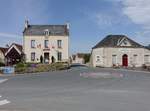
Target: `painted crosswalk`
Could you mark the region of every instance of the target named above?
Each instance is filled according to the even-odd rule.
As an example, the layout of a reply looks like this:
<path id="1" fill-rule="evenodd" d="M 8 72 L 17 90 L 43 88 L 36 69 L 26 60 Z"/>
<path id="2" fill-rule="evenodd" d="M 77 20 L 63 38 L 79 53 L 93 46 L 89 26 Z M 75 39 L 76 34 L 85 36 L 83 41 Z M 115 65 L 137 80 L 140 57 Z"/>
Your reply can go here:
<path id="1" fill-rule="evenodd" d="M 0 83 L 2 83 L 8 80 L 9 79 L 0 79 Z"/>
<path id="2" fill-rule="evenodd" d="M 10 100 L 9 102 L 6 98 L 5 100 L 1 100 L 0 102 L 0 106 L 5 105 L 10 103 Z"/>
<path id="3" fill-rule="evenodd" d="M 11 102 L 6 99 L 3 100 L 0 100 L 0 104 L 0 106 L 5 105 L 10 103 Z M 0 99 L 2 98 L 1 94 L 0 96 Z"/>
<path id="4" fill-rule="evenodd" d="M 0 106 L 5 105 L 10 103 L 11 102 L 6 99 L 2 100 L 1 101 L 2 96 L 0 94 Z M 0 83 L 6 82 L 8 79 L 0 79 Z"/>

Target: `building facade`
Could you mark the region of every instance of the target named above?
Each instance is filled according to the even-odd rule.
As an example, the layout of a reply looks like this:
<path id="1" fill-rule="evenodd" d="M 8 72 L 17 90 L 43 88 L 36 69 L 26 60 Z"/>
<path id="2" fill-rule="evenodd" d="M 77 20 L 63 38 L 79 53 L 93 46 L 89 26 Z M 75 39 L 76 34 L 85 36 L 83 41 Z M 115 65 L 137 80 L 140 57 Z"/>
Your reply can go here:
<path id="1" fill-rule="evenodd" d="M 5 54 L 8 49 L 6 48 L 0 47 L 0 62 L 5 64 Z"/>
<path id="2" fill-rule="evenodd" d="M 24 57 L 23 48 L 22 50 L 22 45 L 14 43 L 12 43 L 8 48 L 6 52 L 5 53 L 5 64 L 8 65 L 14 65 L 23 61 Z"/>
<path id="3" fill-rule="evenodd" d="M 86 60 L 85 61 L 85 56 L 89 56 L 91 54 L 87 53 L 78 53 L 74 55 L 72 55 L 71 59 L 72 57 L 72 63 L 74 63 L 85 64 Z"/>
<path id="4" fill-rule="evenodd" d="M 111 67 L 115 66 L 130 67 L 140 67 L 143 65 L 150 65 L 150 50 L 147 48 L 132 40 L 126 36 L 122 35 L 109 35 L 101 41 L 95 46 L 92 49 L 90 61 L 90 64 L 94 67 Z"/>
<path id="5" fill-rule="evenodd" d="M 63 62 L 65 62 L 69 60 L 69 24 L 63 25 L 29 25 L 28 21 L 26 21 L 25 26 L 25 28 L 23 32 L 23 49 L 25 54 L 25 58 L 26 62 L 30 62 L 39 63 L 39 62 L 44 63 Z"/>
<path id="6" fill-rule="evenodd" d="M 24 56 L 23 50 L 22 49 L 22 45 L 14 43 L 11 44 L 11 45 L 6 48 L 2 48 L 1 46 L 0 51 L 0 62 L 6 65 L 14 65 L 22 61 Z"/>

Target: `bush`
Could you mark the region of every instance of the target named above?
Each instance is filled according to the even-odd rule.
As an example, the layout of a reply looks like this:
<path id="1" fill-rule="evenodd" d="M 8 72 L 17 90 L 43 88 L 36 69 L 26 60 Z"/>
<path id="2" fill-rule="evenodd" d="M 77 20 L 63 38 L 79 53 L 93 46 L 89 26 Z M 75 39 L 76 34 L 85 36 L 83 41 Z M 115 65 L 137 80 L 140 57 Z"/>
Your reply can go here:
<path id="1" fill-rule="evenodd" d="M 25 73 L 27 68 L 25 67 L 17 67 L 16 69 L 15 67 L 15 72 L 20 73 Z"/>
<path id="2" fill-rule="evenodd" d="M 16 68 L 28 67 L 27 66 L 27 65 L 23 63 L 18 63 L 17 65 L 16 63 Z"/>
<path id="3" fill-rule="evenodd" d="M 68 69 L 68 64 L 66 63 L 60 62 L 56 62 L 58 63 L 48 64 L 35 64 L 31 63 L 23 64 L 25 63 L 20 63 L 16 65 L 15 70 L 17 73 L 32 73 L 41 72 L 45 72 L 59 70 L 63 70 Z"/>
<path id="4" fill-rule="evenodd" d="M 142 67 L 143 69 L 147 69 L 147 68 L 146 64 L 143 64 Z"/>
<path id="5" fill-rule="evenodd" d="M 85 63 L 88 63 L 90 60 L 90 54 L 85 54 L 84 57 Z"/>
<path id="6" fill-rule="evenodd" d="M 59 70 L 63 70 L 68 69 L 68 63 L 61 62 L 57 62 L 57 63 L 50 64 L 49 67 L 49 71 Z"/>
<path id="7" fill-rule="evenodd" d="M 15 72 L 20 73 L 25 73 L 27 69 L 27 64 L 21 63 L 17 63 L 19 64 L 16 64 L 15 68 Z"/>
<path id="8" fill-rule="evenodd" d="M 4 66 L 6 65 L 2 62 L 0 62 L 0 67 Z"/>

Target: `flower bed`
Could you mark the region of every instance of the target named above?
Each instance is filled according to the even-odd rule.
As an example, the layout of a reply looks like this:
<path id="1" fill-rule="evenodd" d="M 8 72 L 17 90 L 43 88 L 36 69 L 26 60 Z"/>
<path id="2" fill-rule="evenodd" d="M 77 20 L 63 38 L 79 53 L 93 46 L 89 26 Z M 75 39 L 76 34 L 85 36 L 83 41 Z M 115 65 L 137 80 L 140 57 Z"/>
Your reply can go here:
<path id="1" fill-rule="evenodd" d="M 67 65 L 63 63 L 59 62 L 60 63 L 46 64 L 39 64 L 31 63 L 23 64 L 25 63 L 20 63 L 15 66 L 15 72 L 18 73 L 30 73 L 45 72 L 54 71 L 59 70 L 63 70 L 68 69 L 68 65 Z"/>

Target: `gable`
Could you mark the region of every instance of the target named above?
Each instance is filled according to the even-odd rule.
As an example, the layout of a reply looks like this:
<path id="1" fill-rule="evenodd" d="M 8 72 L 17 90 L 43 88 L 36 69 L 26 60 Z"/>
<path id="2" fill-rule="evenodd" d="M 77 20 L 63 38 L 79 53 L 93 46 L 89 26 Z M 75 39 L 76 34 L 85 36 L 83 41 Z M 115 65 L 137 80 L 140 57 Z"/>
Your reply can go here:
<path id="1" fill-rule="evenodd" d="M 10 48 L 9 48 L 5 54 L 5 56 L 11 52 L 12 52 L 12 49 L 14 53 L 14 49 L 16 53 L 17 52 L 20 56 L 22 53 L 21 48 L 16 45 L 17 44 L 12 44 Z"/>
<path id="2" fill-rule="evenodd" d="M 143 48 L 145 47 L 131 39 L 124 35 L 109 35 L 107 36 L 92 48 L 92 49 L 104 47 L 122 47 L 137 48 Z"/>

